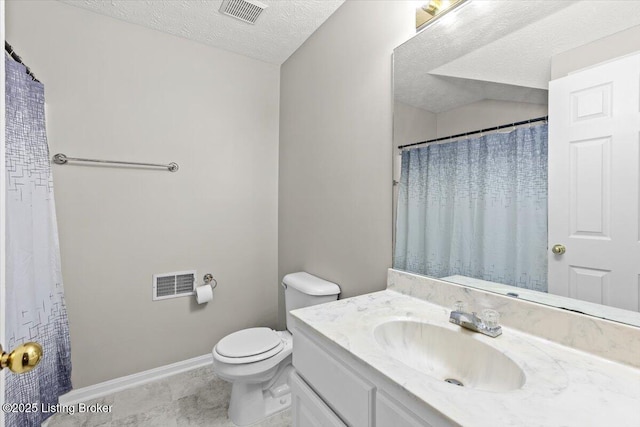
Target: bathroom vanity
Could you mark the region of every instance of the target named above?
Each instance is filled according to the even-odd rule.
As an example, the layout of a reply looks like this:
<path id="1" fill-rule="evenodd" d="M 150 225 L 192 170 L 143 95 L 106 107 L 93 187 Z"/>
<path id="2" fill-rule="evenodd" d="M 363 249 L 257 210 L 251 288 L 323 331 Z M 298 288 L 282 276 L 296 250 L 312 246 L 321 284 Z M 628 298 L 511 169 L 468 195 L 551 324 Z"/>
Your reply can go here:
<path id="1" fill-rule="evenodd" d="M 295 322 L 293 363 L 297 372 L 291 376 L 294 426 L 556 426 L 640 425 L 640 329 L 626 325 L 468 288 L 390 269 L 387 290 L 293 311 Z M 459 300 L 467 302 L 471 309 L 493 308 L 501 313 L 502 335 L 494 338 L 464 329 L 448 322 L 451 304 Z"/>

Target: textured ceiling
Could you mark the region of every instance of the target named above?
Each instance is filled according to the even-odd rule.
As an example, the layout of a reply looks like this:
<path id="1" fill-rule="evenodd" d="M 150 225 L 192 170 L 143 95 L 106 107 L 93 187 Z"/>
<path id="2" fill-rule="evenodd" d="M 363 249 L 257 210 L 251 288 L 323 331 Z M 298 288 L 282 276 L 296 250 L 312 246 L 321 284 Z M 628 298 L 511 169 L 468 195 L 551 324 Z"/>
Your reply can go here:
<path id="1" fill-rule="evenodd" d="M 261 15 L 255 25 L 249 24 L 219 13 L 222 0 L 74 0 L 59 0 L 61 2 L 125 21 L 161 31 L 234 52 L 270 63 L 282 64 L 345 0 L 260 0 L 267 8 Z"/>
<path id="2" fill-rule="evenodd" d="M 640 1 L 525 1 L 505 1 L 471 0 L 466 4 L 437 22 L 394 50 L 394 93 L 396 100 L 437 113 L 484 99 L 493 99 L 546 104 L 551 57 L 558 54 L 636 25 L 640 25 Z"/>

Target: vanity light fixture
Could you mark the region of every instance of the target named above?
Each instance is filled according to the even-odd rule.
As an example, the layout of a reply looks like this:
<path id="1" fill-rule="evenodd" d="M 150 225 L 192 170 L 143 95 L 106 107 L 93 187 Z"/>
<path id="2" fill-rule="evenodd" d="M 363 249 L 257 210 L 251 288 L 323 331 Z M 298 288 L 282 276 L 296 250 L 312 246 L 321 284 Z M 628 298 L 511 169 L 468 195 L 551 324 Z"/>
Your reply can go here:
<path id="1" fill-rule="evenodd" d="M 432 23 L 436 17 L 439 17 L 452 10 L 467 0 L 431 0 L 427 1 L 421 0 L 423 1 L 416 1 L 416 31 L 420 31 L 427 26 L 427 24 Z"/>

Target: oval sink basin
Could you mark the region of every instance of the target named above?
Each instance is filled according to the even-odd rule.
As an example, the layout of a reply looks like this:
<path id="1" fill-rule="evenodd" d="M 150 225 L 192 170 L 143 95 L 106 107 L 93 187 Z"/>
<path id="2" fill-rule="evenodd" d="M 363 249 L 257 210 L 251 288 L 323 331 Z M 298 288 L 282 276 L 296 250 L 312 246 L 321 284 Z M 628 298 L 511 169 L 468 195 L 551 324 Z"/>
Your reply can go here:
<path id="1" fill-rule="evenodd" d="M 498 350 L 463 332 L 458 332 L 442 327 L 414 321 L 390 321 L 377 326 L 374 331 L 375 339 L 387 354 L 410 368 L 451 384 L 486 391 L 503 392 L 521 388 L 525 382 L 525 374 L 515 362 Z"/>

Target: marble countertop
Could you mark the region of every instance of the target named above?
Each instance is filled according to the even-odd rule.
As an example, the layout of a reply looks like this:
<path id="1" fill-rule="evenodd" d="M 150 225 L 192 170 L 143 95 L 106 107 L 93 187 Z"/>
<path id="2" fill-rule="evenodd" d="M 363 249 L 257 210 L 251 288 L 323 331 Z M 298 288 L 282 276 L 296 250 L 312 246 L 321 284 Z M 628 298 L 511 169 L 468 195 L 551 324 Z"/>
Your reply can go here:
<path id="1" fill-rule="evenodd" d="M 295 310 L 291 313 L 300 323 L 348 351 L 365 364 L 400 386 L 409 395 L 423 401 L 456 423 L 465 426 L 574 426 L 578 427 L 611 425 L 640 426 L 640 369 L 614 362 L 503 326 L 503 334 L 495 339 L 465 330 L 448 322 L 449 309 L 390 290 L 386 290 L 321 305 Z M 465 334 L 495 348 L 513 360 L 526 374 L 526 382 L 522 388 L 504 392 L 485 391 L 455 386 L 420 372 L 388 355 L 372 333 L 377 325 L 394 320 L 408 320 L 428 323 Z"/>

